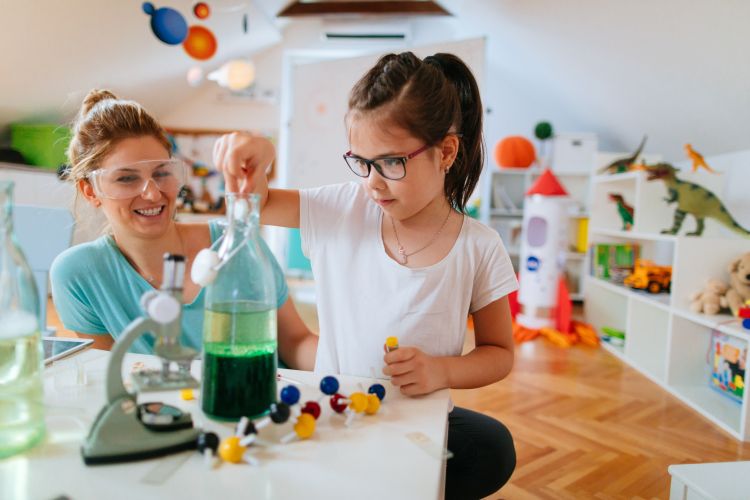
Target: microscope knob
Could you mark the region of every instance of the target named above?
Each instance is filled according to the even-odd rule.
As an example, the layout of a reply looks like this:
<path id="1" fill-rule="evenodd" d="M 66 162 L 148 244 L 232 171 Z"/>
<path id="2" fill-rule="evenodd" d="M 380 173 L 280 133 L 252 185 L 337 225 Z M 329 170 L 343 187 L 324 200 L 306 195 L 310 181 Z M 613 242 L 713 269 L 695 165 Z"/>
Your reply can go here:
<path id="1" fill-rule="evenodd" d="M 174 321 L 179 317 L 181 310 L 181 305 L 175 298 L 170 295 L 161 293 L 147 302 L 147 313 L 152 319 L 161 324 L 168 324 Z"/>
<path id="2" fill-rule="evenodd" d="M 202 287 L 204 287 L 213 282 L 217 273 L 216 269 L 220 263 L 218 253 L 208 248 L 202 250 L 196 255 L 191 268 L 191 280 Z"/>

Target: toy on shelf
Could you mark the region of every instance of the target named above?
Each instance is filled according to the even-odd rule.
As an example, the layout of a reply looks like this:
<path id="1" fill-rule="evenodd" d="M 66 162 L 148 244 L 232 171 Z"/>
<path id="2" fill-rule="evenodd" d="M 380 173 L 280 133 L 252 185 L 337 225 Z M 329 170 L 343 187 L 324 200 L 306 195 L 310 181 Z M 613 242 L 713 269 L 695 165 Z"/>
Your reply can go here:
<path id="1" fill-rule="evenodd" d="M 647 180 L 662 180 L 668 189 L 669 197 L 664 199 L 668 203 L 678 203 L 674 214 L 673 225 L 670 229 L 661 230 L 662 234 L 677 234 L 681 227 L 686 215 L 690 214 L 695 218 L 697 225 L 695 231 L 686 233 L 687 236 L 699 236 L 703 233 L 705 218 L 711 218 L 737 233 L 746 237 L 750 237 L 750 231 L 744 228 L 732 217 L 723 204 L 714 193 L 694 183 L 679 179 L 676 175 L 679 170 L 670 164 L 661 162 L 653 165 L 642 167 L 647 173 Z"/>
<path id="2" fill-rule="evenodd" d="M 522 169 L 530 167 L 536 160 L 536 152 L 533 143 L 523 136 L 510 136 L 504 138 L 496 144 L 494 151 L 494 159 L 499 168 Z"/>
<path id="3" fill-rule="evenodd" d="M 701 167 L 712 173 L 718 173 L 707 164 L 704 158 L 701 154 L 694 150 L 691 144 L 687 142 L 684 146 L 685 153 L 692 162 L 692 171 L 695 172 Z"/>
<path id="4" fill-rule="evenodd" d="M 640 246 L 635 243 L 625 243 L 621 244 L 607 243 L 605 244 L 593 244 L 591 250 L 591 275 L 598 278 L 611 281 L 612 283 L 622 284 L 624 280 L 632 271 L 639 256 Z"/>
<path id="5" fill-rule="evenodd" d="M 616 346 L 624 346 L 625 340 L 625 332 L 621 330 L 610 327 L 604 326 L 601 327 L 602 333 L 602 340 Z"/>
<path id="6" fill-rule="evenodd" d="M 620 158 L 601 168 L 597 173 L 600 174 L 614 174 L 627 172 L 631 170 L 641 154 L 647 140 L 647 136 L 645 134 L 640 144 L 634 153 L 628 157 Z"/>
<path id="7" fill-rule="evenodd" d="M 718 314 L 725 308 L 722 304 L 722 299 L 730 287 L 723 281 L 715 278 L 710 278 L 707 282 L 703 290 L 694 293 L 690 295 L 690 308 L 693 312 L 713 315 Z"/>
<path id="8" fill-rule="evenodd" d="M 741 403 L 744 395 L 744 383 L 747 355 L 747 341 L 712 330 L 711 341 L 711 387 L 732 400 Z"/>
<path id="9" fill-rule="evenodd" d="M 728 307 L 732 312 L 732 314 L 737 315 L 740 308 L 750 300 L 750 251 L 735 259 L 729 266 L 729 289 L 724 296 L 723 306 Z"/>
<path id="10" fill-rule="evenodd" d="M 750 330 L 750 300 L 748 300 L 743 307 L 740 307 L 738 311 L 738 315 L 741 319 L 741 323 L 744 329 Z"/>
<path id="11" fill-rule="evenodd" d="M 619 216 L 622 220 L 623 225 L 622 229 L 626 231 L 632 229 L 634 218 L 634 208 L 625 201 L 623 196 L 619 193 L 609 193 L 609 199 L 615 203 L 616 203 Z"/>
<path id="12" fill-rule="evenodd" d="M 636 289 L 646 290 L 654 295 L 663 291 L 669 292 L 671 285 L 672 266 L 660 266 L 653 263 L 652 261 L 644 259 L 637 259 L 635 265 L 633 272 L 625 278 L 624 283 L 627 286 Z"/>

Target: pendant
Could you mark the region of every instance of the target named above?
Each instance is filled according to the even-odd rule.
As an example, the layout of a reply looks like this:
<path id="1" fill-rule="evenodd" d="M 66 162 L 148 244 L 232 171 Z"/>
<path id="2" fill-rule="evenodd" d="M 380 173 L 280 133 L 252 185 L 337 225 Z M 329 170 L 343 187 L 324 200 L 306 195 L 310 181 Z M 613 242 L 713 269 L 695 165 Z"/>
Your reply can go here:
<path id="1" fill-rule="evenodd" d="M 398 252 L 399 253 L 401 257 L 400 258 L 402 264 L 407 264 L 407 260 L 408 258 L 405 251 L 403 247 L 399 245 Z"/>

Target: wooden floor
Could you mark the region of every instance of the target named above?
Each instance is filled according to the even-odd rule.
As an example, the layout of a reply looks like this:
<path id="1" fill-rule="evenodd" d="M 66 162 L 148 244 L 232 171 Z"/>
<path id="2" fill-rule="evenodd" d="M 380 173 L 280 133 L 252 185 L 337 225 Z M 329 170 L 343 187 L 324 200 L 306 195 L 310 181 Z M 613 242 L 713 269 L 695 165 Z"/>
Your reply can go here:
<path id="1" fill-rule="evenodd" d="M 452 391 L 455 403 L 493 416 L 506 424 L 514 437 L 518 460 L 517 467 L 510 481 L 494 498 L 561 498 L 565 499 L 656 498 L 667 499 L 669 495 L 669 476 L 667 469 L 669 464 L 750 460 L 750 443 L 744 444 L 729 436 L 636 371 L 602 349 L 595 349 L 578 346 L 563 350 L 540 338 L 517 347 L 515 368 L 507 379 L 484 388 L 466 391 Z"/>
<path id="2" fill-rule="evenodd" d="M 517 347 L 515 367 L 508 378 L 485 388 L 452 392 L 455 404 L 488 414 L 504 422 L 513 433 L 519 462 L 510 482 L 493 498 L 594 499 L 667 499 L 669 494 L 669 476 L 667 470 L 669 464 L 750 460 L 750 443 L 744 444 L 726 434 L 643 376 L 603 350 L 577 346 L 565 351 L 540 338 Z M 317 320 L 314 306 L 298 304 L 300 314 L 308 325 L 317 332 Z M 59 325 L 53 308 L 50 303 L 50 323 Z M 467 349 L 473 340 L 468 338 Z"/>

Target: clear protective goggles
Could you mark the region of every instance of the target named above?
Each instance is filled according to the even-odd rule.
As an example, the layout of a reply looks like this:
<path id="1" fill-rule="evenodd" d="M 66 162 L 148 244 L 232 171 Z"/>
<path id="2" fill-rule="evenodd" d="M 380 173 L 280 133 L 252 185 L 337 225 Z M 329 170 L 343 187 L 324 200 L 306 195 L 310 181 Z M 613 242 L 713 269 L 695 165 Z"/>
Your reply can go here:
<path id="1" fill-rule="evenodd" d="M 122 199 L 131 198 L 142 195 L 148 187 L 149 183 L 153 181 L 159 191 L 169 194 L 177 194 L 186 183 L 188 178 L 188 167 L 182 160 L 171 158 L 158 160 L 146 160 L 122 166 L 101 168 L 93 171 L 87 176 L 98 196 L 111 199 Z"/>

